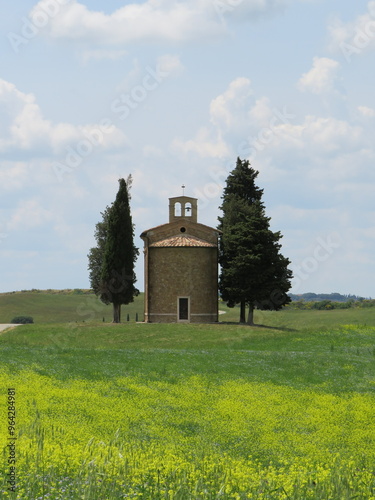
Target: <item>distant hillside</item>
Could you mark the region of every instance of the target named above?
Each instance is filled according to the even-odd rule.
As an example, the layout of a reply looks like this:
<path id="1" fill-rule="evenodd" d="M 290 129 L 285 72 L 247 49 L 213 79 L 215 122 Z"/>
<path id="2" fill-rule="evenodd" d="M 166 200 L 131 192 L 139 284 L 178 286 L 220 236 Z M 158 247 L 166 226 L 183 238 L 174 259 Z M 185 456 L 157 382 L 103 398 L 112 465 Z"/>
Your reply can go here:
<path id="1" fill-rule="evenodd" d="M 35 323 L 64 323 L 88 321 L 94 320 L 110 322 L 112 319 L 112 306 L 103 304 L 90 290 L 75 289 L 73 290 L 38 290 L 34 289 L 0 294 L 0 323 L 10 323 L 13 318 L 17 316 L 29 316 L 33 317 Z M 143 321 L 143 294 L 140 294 L 133 303 L 122 307 L 122 322 L 126 322 L 128 313 L 130 321 L 135 321 L 137 314 L 139 321 Z"/>
<path id="2" fill-rule="evenodd" d="M 328 301 L 337 302 L 360 301 L 366 298 L 354 295 L 343 295 L 339 293 L 322 294 L 310 293 L 305 293 L 303 294 L 289 294 L 293 302 L 294 301 L 298 301 L 302 300 L 310 302 L 315 301 L 330 300 Z"/>

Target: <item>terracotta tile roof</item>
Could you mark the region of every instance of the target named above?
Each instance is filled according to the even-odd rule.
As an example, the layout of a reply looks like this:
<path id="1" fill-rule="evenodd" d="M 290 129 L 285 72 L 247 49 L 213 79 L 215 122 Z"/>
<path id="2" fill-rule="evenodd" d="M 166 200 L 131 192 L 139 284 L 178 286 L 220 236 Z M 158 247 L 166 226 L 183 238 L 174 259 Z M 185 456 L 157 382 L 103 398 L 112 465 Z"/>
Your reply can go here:
<path id="1" fill-rule="evenodd" d="M 184 223 L 188 222 L 192 222 L 185 218 L 181 218 L 181 220 L 175 220 L 171 222 L 162 224 L 151 228 L 146 230 L 141 233 L 141 238 L 147 236 L 147 233 L 151 231 L 157 231 L 172 224 L 180 225 L 183 221 Z M 194 225 L 216 232 L 217 234 L 221 234 L 221 232 L 219 229 L 208 226 L 204 224 L 198 223 L 194 223 Z"/>
<path id="2" fill-rule="evenodd" d="M 150 245 L 150 247 L 210 247 L 215 248 L 217 245 L 214 244 L 193 236 L 173 236 L 175 237 L 170 237 L 166 239 L 158 241 Z"/>

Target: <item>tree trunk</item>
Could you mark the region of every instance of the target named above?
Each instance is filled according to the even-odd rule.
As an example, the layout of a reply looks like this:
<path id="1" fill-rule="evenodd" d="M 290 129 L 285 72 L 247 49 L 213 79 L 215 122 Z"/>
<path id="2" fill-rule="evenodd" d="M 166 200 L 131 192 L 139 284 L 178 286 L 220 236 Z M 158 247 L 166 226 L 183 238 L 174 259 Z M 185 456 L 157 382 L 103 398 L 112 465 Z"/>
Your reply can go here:
<path id="1" fill-rule="evenodd" d="M 120 323 L 121 319 L 121 304 L 117 304 L 113 303 L 113 323 Z"/>
<path id="2" fill-rule="evenodd" d="M 244 313 L 246 313 L 245 309 L 246 305 L 245 301 L 241 301 L 240 304 L 240 323 L 246 323 L 246 317 L 245 319 L 246 314 Z"/>
<path id="3" fill-rule="evenodd" d="M 247 324 L 251 326 L 254 326 L 254 305 L 252 304 L 250 304 L 249 307 L 248 317 Z"/>

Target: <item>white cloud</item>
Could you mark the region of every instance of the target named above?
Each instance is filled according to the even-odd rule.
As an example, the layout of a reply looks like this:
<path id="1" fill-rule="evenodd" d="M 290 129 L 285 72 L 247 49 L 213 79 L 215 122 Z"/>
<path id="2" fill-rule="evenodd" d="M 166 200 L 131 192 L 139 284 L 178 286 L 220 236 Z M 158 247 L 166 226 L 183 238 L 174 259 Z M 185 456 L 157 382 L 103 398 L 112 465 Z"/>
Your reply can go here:
<path id="1" fill-rule="evenodd" d="M 233 19 L 240 22 L 265 16 L 269 16 L 282 11 L 294 1 L 292 0 L 252 0 L 248 1 L 244 0 L 207 0 L 205 3 L 209 5 L 210 1 L 213 3 L 216 13 L 224 19 Z M 299 0 L 303 2 L 305 0 Z"/>
<path id="2" fill-rule="evenodd" d="M 251 82 L 248 78 L 240 77 L 230 83 L 229 87 L 224 93 L 213 99 L 210 105 L 210 115 L 212 123 L 221 127 L 231 128 L 237 124 L 240 118 L 240 114 L 248 110 L 249 102 L 248 103 L 249 97 L 252 95 Z"/>
<path id="3" fill-rule="evenodd" d="M 180 74 L 184 69 L 184 67 L 180 60 L 179 56 L 168 54 L 164 54 L 166 55 L 160 56 L 157 60 L 157 64 L 156 66 L 159 72 L 167 74 L 169 76 L 176 76 Z"/>
<path id="4" fill-rule="evenodd" d="M 20 230 L 33 228 L 44 225 L 46 222 L 50 221 L 54 218 L 54 214 L 50 210 L 46 210 L 38 199 L 34 198 L 34 199 L 25 200 L 20 202 L 17 208 L 16 208 L 7 224 L 8 231 Z"/>
<path id="5" fill-rule="evenodd" d="M 35 101 L 35 97 L 31 94 L 25 94 L 21 92 L 11 83 L 4 80 L 0 80 L 0 127 L 1 131 L 0 146 L 0 151 L 4 151 L 11 147 L 15 146 L 21 149 L 29 149 L 31 144 L 38 145 L 42 143 L 51 126 L 50 122 L 44 119 L 38 106 Z"/>
<path id="6" fill-rule="evenodd" d="M 361 114 L 362 115 L 366 117 L 371 118 L 375 117 L 375 109 L 365 106 L 358 106 L 357 108 L 358 110 Z"/>
<path id="7" fill-rule="evenodd" d="M 227 156 L 229 151 L 228 147 L 225 142 L 219 134 L 216 138 L 212 138 L 210 130 L 204 127 L 202 127 L 197 133 L 194 139 L 186 141 L 179 139 L 175 139 L 172 144 L 172 150 L 180 151 L 186 154 L 190 152 L 194 152 L 203 158 L 221 158 Z"/>
<path id="8" fill-rule="evenodd" d="M 238 1 L 228 0 L 193 0 L 176 2 L 172 0 L 148 0 L 142 3 L 130 3 L 108 15 L 103 12 L 90 10 L 76 0 L 72 0 L 59 8 L 59 12 L 55 15 L 50 17 L 47 24 L 43 29 L 50 37 L 90 41 L 108 44 L 120 44 L 141 41 L 166 41 L 177 42 L 210 38 L 220 36 L 227 32 L 226 25 L 227 20 L 241 21 L 255 19 L 260 16 L 271 15 L 279 11 L 294 1 L 305 1 L 303 0 L 242 0 Z M 30 21 L 34 21 L 43 9 L 46 0 L 41 0 L 30 12 Z"/>
<path id="9" fill-rule="evenodd" d="M 173 143 L 173 148 L 185 153 L 193 152 L 204 158 L 223 158 L 233 156 L 247 157 L 252 161 L 260 161 L 260 157 L 270 166 L 267 156 L 272 154 L 276 159 L 280 153 L 302 155 L 308 151 L 315 158 L 319 158 L 336 153 L 357 150 L 362 143 L 363 131 L 361 127 L 352 125 L 348 122 L 331 117 L 323 117 L 308 115 L 297 122 L 294 114 L 288 112 L 287 108 L 279 109 L 273 106 L 269 98 L 264 96 L 255 100 L 251 89 L 250 80 L 243 78 L 237 78 L 229 84 L 228 89 L 210 102 L 210 127 L 201 127 L 194 138 L 187 140 L 176 139 Z"/>
<path id="10" fill-rule="evenodd" d="M 347 61 L 350 62 L 353 56 L 359 55 L 365 50 L 369 48 L 375 48 L 375 1 L 373 0 L 368 2 L 367 7 L 367 12 L 359 16 L 353 21 L 345 23 L 337 17 L 329 26 L 330 41 L 329 46 L 332 51 L 340 51 Z"/>
<path id="11" fill-rule="evenodd" d="M 229 84 L 227 90 L 212 100 L 210 106 L 210 118 L 211 126 L 201 127 L 194 138 L 185 141 L 178 139 L 173 142 L 174 148 L 185 153 L 194 152 L 203 158 L 226 158 L 238 156 L 247 157 L 253 162 L 266 162 L 269 168 L 273 169 L 268 156 L 272 155 L 275 162 L 281 155 L 297 155 L 301 157 L 308 153 L 313 158 L 320 159 L 333 154 L 344 154 L 349 151 L 357 151 L 367 144 L 361 127 L 333 117 L 324 117 L 309 115 L 297 121 L 296 116 L 285 107 L 280 109 L 272 105 L 270 99 L 264 96 L 255 100 L 250 85 L 250 80 L 243 78 L 238 78 Z M 287 163 L 299 165 L 300 159 L 295 159 Z"/>
<path id="12" fill-rule="evenodd" d="M 112 124 L 104 126 L 104 123 L 77 126 L 67 123 L 60 123 L 54 124 L 45 118 L 33 94 L 26 94 L 17 89 L 15 85 L 4 80 L 0 80 L 0 152 L 6 152 L 10 150 L 37 151 L 49 154 L 61 154 L 67 144 L 75 144 L 88 138 L 100 148 L 104 148 L 127 143 L 123 133 Z"/>
<path id="13" fill-rule="evenodd" d="M 72 1 L 63 8 L 57 17 L 51 18 L 47 28 L 50 36 L 54 38 L 64 38 L 78 40 L 89 40 L 104 43 L 115 44 L 133 42 L 144 40 L 150 41 L 163 40 L 176 42 L 205 37 L 215 36 L 223 32 L 223 28 L 216 20 L 202 14 L 202 6 L 203 12 L 207 12 L 208 2 L 172 2 L 168 0 L 149 0 L 139 4 L 134 3 L 126 5 L 109 15 L 96 11 L 91 11 L 84 5 L 76 1 Z M 40 8 L 40 1 L 30 13 L 31 21 Z"/>
<path id="14" fill-rule="evenodd" d="M 252 100 L 252 92 L 250 79 L 239 77 L 230 83 L 227 89 L 221 94 L 212 100 L 210 104 L 209 114 L 211 126 L 201 127 L 197 132 L 194 138 L 186 141 L 179 138 L 174 140 L 172 144 L 172 149 L 176 151 L 180 151 L 186 154 L 190 152 L 194 152 L 203 158 L 223 158 L 230 155 L 231 149 L 227 141 L 227 135 L 234 135 L 248 124 Z"/>
<path id="15" fill-rule="evenodd" d="M 366 177 L 373 189 L 375 179 L 370 176 L 375 153 L 372 142 L 372 133 L 354 121 L 349 121 L 330 116 L 308 115 L 298 118 L 286 108 L 275 107 L 267 96 L 255 98 L 251 91 L 249 80 L 239 78 L 234 80 L 223 93 L 212 100 L 210 106 L 210 124 L 199 129 L 193 138 L 186 140 L 176 139 L 173 144 L 175 150 L 185 153 L 195 153 L 207 170 L 206 183 L 199 188 L 200 196 L 206 201 L 219 196 L 236 156 L 249 159 L 253 167 L 260 172 L 260 180 L 272 194 L 272 203 L 284 203 L 290 199 L 295 209 L 313 202 L 314 210 L 328 210 L 336 202 L 341 208 L 343 200 L 357 202 L 355 193 L 362 177 Z M 344 185 L 353 185 L 355 191 L 345 194 Z M 346 213 L 344 207 L 338 212 Z M 318 208 L 322 202 L 324 208 Z"/>
<path id="16" fill-rule="evenodd" d="M 264 127 L 268 126 L 273 115 L 274 114 L 271 107 L 270 99 L 266 97 L 262 97 L 257 99 L 254 105 L 249 112 L 249 117 L 252 123 L 256 124 L 259 127 Z"/>
<path id="17" fill-rule="evenodd" d="M 315 150 L 317 155 L 335 152 L 342 153 L 353 148 L 358 148 L 361 140 L 362 129 L 360 127 L 351 125 L 347 122 L 330 117 L 327 118 L 308 116 L 303 125 L 302 135 L 306 146 Z"/>
<path id="18" fill-rule="evenodd" d="M 321 94 L 330 92 L 334 90 L 335 83 L 340 65 L 338 62 L 332 59 L 324 57 L 320 58 L 314 56 L 313 62 L 313 66 L 307 73 L 303 74 L 298 83 L 298 88 L 303 91 L 309 91 L 315 94 Z"/>
<path id="19" fill-rule="evenodd" d="M 262 174 L 262 178 L 272 187 L 275 181 L 281 186 L 280 197 L 285 193 L 301 203 L 315 195 L 315 205 L 319 206 L 319 199 L 328 204 L 333 203 L 332 199 L 337 199 L 339 204 L 344 196 L 339 187 L 346 183 L 352 183 L 355 190 L 361 176 L 367 176 L 369 183 L 373 183 L 368 174 L 371 170 L 373 159 L 371 153 L 365 148 L 371 148 L 370 138 L 361 126 L 331 117 L 324 117 L 309 115 L 302 120 L 288 125 L 279 124 L 275 128 L 272 140 L 262 148 L 257 148 L 257 154 L 252 163 Z M 347 198 L 353 200 L 352 192 Z"/>
<path id="20" fill-rule="evenodd" d="M 7 191 L 11 192 L 20 188 L 24 185 L 25 179 L 27 183 L 29 168 L 28 164 L 24 162 L 10 161 L 1 161 L 0 176 L 0 188 L 3 193 Z"/>

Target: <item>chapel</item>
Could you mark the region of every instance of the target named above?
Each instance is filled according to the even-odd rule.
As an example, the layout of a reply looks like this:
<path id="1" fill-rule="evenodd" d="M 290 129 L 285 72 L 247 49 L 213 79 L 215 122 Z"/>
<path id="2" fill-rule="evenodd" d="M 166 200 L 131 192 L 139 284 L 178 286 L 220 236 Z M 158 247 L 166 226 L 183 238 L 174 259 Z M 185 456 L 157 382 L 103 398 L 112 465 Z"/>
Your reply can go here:
<path id="1" fill-rule="evenodd" d="M 183 195 L 169 199 L 169 222 L 144 231 L 141 236 L 144 242 L 145 307 L 145 322 L 162 322 L 209 323 L 218 321 L 218 244 L 219 230 L 198 222 L 198 199 Z"/>

